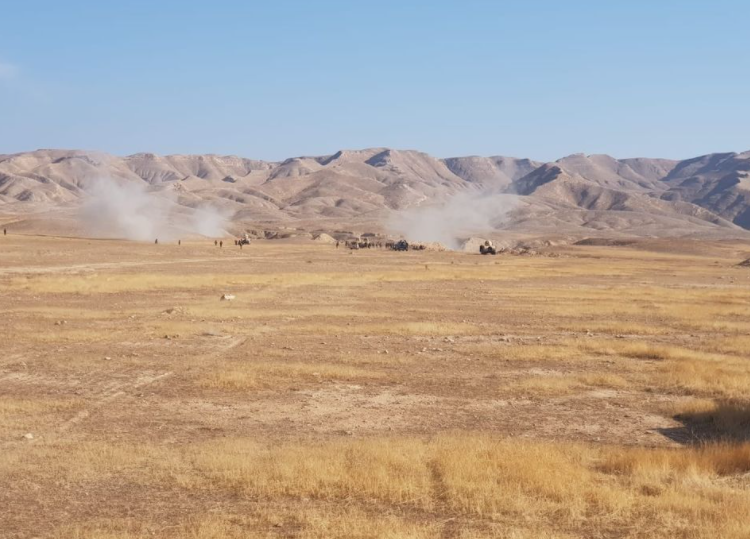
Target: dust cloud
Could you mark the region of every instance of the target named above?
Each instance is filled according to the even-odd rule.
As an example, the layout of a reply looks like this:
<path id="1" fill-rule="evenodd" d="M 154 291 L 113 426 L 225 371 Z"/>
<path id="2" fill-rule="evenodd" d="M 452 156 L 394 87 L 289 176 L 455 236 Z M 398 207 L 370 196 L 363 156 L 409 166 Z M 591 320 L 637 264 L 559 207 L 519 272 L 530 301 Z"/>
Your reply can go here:
<path id="1" fill-rule="evenodd" d="M 410 208 L 392 213 L 386 225 L 390 232 L 402 236 L 410 241 L 423 242 L 439 242 L 449 249 L 456 250 L 461 248 L 461 238 L 494 231 L 501 227 L 506 220 L 508 213 L 519 204 L 520 199 L 517 195 L 477 193 L 458 193 L 441 205 L 434 205 Z"/>
<path id="2" fill-rule="evenodd" d="M 208 237 L 219 237 L 227 235 L 226 228 L 228 221 L 228 216 L 216 208 L 207 205 L 203 205 L 192 209 L 192 214 L 189 221 L 190 225 L 190 231 L 196 234 Z"/>
<path id="3" fill-rule="evenodd" d="M 146 184 L 130 181 L 116 181 L 110 178 L 101 178 L 86 189 L 87 196 L 80 211 L 80 218 L 87 233 L 93 237 L 126 239 L 140 241 L 152 241 L 160 237 L 166 240 L 175 239 L 184 235 L 199 235 L 211 237 L 217 237 L 226 235 L 227 216 L 215 208 L 205 205 L 195 208 L 189 208 L 179 205 L 175 195 L 170 192 L 154 192 L 149 190 Z"/>

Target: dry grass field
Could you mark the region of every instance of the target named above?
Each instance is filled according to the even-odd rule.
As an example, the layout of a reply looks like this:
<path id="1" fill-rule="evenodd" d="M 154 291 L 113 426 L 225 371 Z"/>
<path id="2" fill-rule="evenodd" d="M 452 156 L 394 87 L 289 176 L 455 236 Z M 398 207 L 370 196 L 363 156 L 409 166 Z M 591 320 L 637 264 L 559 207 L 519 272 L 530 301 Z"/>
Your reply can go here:
<path id="1" fill-rule="evenodd" d="M 348 251 L 327 246 L 267 242 L 240 249 L 201 241 L 177 245 L 9 236 L 0 238 L 0 537 L 74 539 L 405 538 L 749 538 L 750 527 L 750 269 L 735 267 L 750 247 L 733 244 L 652 244 L 636 247 L 571 247 L 559 251 L 560 257 L 482 256 L 459 253 Z M 223 293 L 236 295 L 233 301 L 219 301 Z"/>

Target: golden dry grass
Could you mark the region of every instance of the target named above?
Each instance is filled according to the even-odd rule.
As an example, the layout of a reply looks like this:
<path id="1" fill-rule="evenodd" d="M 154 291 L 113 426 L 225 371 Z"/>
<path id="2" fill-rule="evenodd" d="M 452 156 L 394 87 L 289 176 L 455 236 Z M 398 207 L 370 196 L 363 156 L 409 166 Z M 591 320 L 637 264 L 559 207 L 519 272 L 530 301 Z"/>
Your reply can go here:
<path id="1" fill-rule="evenodd" d="M 606 535 L 628 528 L 634 537 L 743 538 L 750 532 L 748 479 L 725 480 L 750 473 L 750 445 L 712 445 L 686 449 L 595 448 L 574 444 L 511 440 L 459 432 L 428 441 L 411 438 L 384 438 L 270 446 L 251 439 L 229 439 L 181 448 L 155 449 L 143 446 L 114 448 L 93 444 L 66 447 L 68 452 L 53 459 L 60 480 L 75 483 L 108 474 L 113 478 L 127 474 L 130 480 L 192 491 L 228 493 L 249 501 L 274 502 L 288 509 L 256 509 L 239 518 L 219 512 L 211 516 L 193 517 L 163 534 L 169 537 L 240 537 L 252 531 L 270 530 L 267 536 L 282 537 L 291 515 L 300 537 L 427 537 L 439 531 L 432 516 L 436 511 L 455 519 L 476 518 L 486 533 L 477 530 L 477 537 L 496 537 L 486 531 L 496 526 L 523 531 L 525 523 L 533 523 L 533 529 L 540 537 Z M 64 526 L 61 531 L 66 537 L 146 537 L 147 527 L 133 530 L 115 523 Z M 381 512 L 384 507 L 391 507 L 391 514 Z M 373 513 L 363 511 L 374 503 Z"/>
<path id="2" fill-rule="evenodd" d="M 263 537 L 289 537 L 289 529 L 294 530 L 294 537 L 302 539 L 374 539 L 378 538 L 401 539 L 431 539 L 440 534 L 440 524 L 433 522 L 416 523 L 394 515 L 382 515 L 376 516 L 357 508 L 343 508 L 337 511 L 301 507 L 284 511 L 259 509 L 240 514 L 208 514 L 190 516 L 185 523 L 169 526 L 147 525 L 133 521 L 107 522 L 85 526 L 67 526 L 57 533 L 56 539 L 144 539 L 156 536 L 178 537 L 188 539 L 244 539 L 250 536 Z"/>
<path id="3" fill-rule="evenodd" d="M 334 381 L 351 381 L 374 380 L 382 378 L 382 374 L 365 369 L 348 365 L 318 363 L 313 365 L 304 363 L 292 362 L 254 362 L 240 364 L 226 365 L 198 379 L 198 383 L 201 387 L 227 390 L 242 391 L 277 388 L 302 383 Z"/>
<path id="4" fill-rule="evenodd" d="M 372 271 L 355 275 L 337 272 L 327 272 L 252 274 L 203 274 L 199 276 L 176 274 L 131 273 L 114 275 L 104 274 L 49 276 L 33 276 L 10 279 L 10 288 L 31 290 L 37 293 L 56 294 L 108 294 L 128 291 L 133 292 L 153 290 L 183 289 L 188 290 L 229 289 L 248 286 L 269 286 L 279 290 L 309 286 L 357 288 L 374 283 L 416 282 L 425 280 L 425 269 L 417 267 L 410 271 Z M 431 281 L 476 280 L 506 280 L 510 276 L 496 269 L 484 267 L 469 267 L 459 270 L 446 267 L 430 270 L 428 276 Z"/>
<path id="5" fill-rule="evenodd" d="M 593 373 L 591 374 L 565 375 L 556 374 L 544 376 L 536 376 L 524 377 L 514 383 L 510 388 L 522 391 L 523 393 L 535 396 L 550 397 L 569 394 L 590 388 L 624 388 L 630 385 L 627 379 L 622 376 L 604 373 Z"/>
<path id="6" fill-rule="evenodd" d="M 747 360 L 736 358 L 727 358 L 720 361 L 685 359 L 665 362 L 659 369 L 659 382 L 667 388 L 694 395 L 709 396 L 717 396 L 726 398 L 737 397 L 747 398 L 747 392 L 750 385 L 750 365 Z"/>
<path id="7" fill-rule="evenodd" d="M 111 243 L 111 256 L 133 257 L 132 264 L 0 275 L 7 352 L 0 357 L 0 481 L 9 537 L 133 539 L 151 537 L 208 539 L 265 538 L 620 538 L 743 539 L 750 536 L 750 418 L 747 389 L 750 385 L 750 285 L 729 283 L 725 268 L 704 257 L 606 249 L 579 249 L 569 258 L 500 257 L 491 259 L 448 253 L 350 255 L 301 246 L 258 246 L 253 259 L 173 260 L 147 246 Z M 21 245 L 18 264 L 36 265 Z M 138 380 L 166 373 L 171 376 L 151 385 Z M 238 294 L 234 302 L 217 301 L 223 292 Z M 19 439 L 33 429 L 34 441 Z M 89 252 L 85 263 L 101 263 Z"/>
<path id="8" fill-rule="evenodd" d="M 364 334 L 387 335 L 417 336 L 421 335 L 435 336 L 475 334 L 481 332 L 476 326 L 466 323 L 460 323 L 420 321 L 408 321 L 402 322 L 395 320 L 390 323 L 362 323 L 354 322 L 344 325 L 318 324 L 309 324 L 305 323 L 295 324 L 292 328 L 295 333 L 328 335 L 335 334 L 354 334 L 359 335 Z"/>
<path id="9" fill-rule="evenodd" d="M 548 397 L 567 394 L 572 392 L 577 386 L 577 380 L 569 376 L 535 376 L 523 378 L 516 383 L 514 387 L 522 392 L 538 396 Z"/>
<path id="10" fill-rule="evenodd" d="M 58 421 L 60 416 L 73 415 L 85 405 L 81 398 L 37 398 L 0 396 L 0 437 L 6 437 L 10 435 L 19 436 L 41 427 L 53 425 Z"/>
<path id="11" fill-rule="evenodd" d="M 66 412 L 81 406 L 83 401 L 74 398 L 66 399 L 15 398 L 7 396 L 0 396 L 0 420 L 4 420 L 13 417 L 24 414 L 32 414 L 49 413 Z"/>

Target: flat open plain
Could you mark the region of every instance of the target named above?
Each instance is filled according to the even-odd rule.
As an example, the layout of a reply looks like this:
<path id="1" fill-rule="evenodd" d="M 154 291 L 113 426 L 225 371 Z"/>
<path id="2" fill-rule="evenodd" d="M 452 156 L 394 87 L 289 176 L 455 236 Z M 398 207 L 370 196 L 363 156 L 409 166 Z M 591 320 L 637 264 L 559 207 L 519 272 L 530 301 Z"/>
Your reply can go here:
<path id="1" fill-rule="evenodd" d="M 358 251 L 308 244 L 259 242 L 241 250 L 230 244 L 219 250 L 212 241 L 152 244 L 10 235 L 0 238 L 0 538 L 106 539 L 163 538 L 221 539 L 254 538 L 748 538 L 750 532 L 750 269 L 735 266 L 750 254 L 750 246 L 735 244 L 647 243 L 637 247 L 567 247 L 556 256 L 483 256 L 465 253 Z"/>

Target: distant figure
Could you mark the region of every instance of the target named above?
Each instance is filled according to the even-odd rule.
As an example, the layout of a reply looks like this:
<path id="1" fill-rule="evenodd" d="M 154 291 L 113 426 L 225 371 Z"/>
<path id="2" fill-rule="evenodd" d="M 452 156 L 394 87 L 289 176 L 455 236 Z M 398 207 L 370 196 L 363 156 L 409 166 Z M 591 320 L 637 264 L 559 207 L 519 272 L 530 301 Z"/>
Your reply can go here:
<path id="1" fill-rule="evenodd" d="M 222 248 L 223 246 L 223 240 L 219 242 L 219 247 Z"/>
<path id="2" fill-rule="evenodd" d="M 181 240 L 178 240 L 178 245 L 181 245 Z"/>
<path id="3" fill-rule="evenodd" d="M 336 247 L 338 250 L 340 242 L 338 241 L 336 241 Z"/>
<path id="4" fill-rule="evenodd" d="M 243 243 L 239 242 L 235 242 L 235 244 L 239 244 L 240 249 L 244 248 L 243 247 Z"/>
<path id="5" fill-rule="evenodd" d="M 153 243 L 158 244 L 158 238 L 154 240 L 156 241 Z"/>
<path id="6" fill-rule="evenodd" d="M 215 245 L 216 247 L 218 245 L 218 241 L 216 239 L 214 243 Z"/>
<path id="7" fill-rule="evenodd" d="M 4 235 L 7 235 L 7 229 L 5 228 L 3 229 Z"/>

